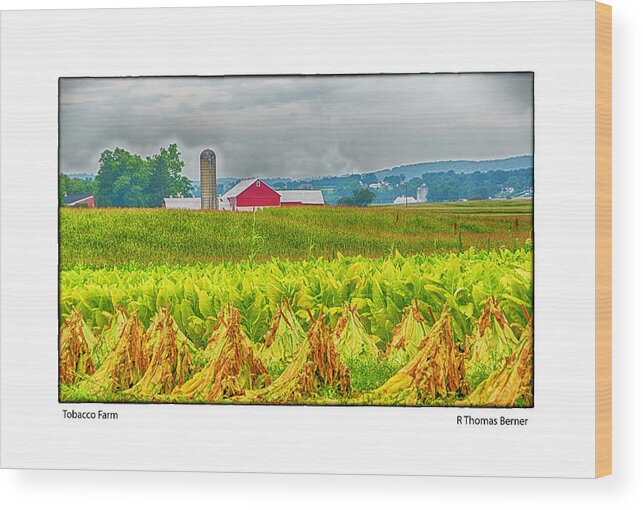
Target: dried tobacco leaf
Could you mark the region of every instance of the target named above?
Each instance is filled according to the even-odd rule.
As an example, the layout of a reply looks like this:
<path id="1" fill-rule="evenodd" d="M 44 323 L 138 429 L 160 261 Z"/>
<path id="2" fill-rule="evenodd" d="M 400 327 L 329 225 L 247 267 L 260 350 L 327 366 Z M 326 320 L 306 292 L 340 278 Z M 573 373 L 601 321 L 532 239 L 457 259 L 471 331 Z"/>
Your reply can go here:
<path id="1" fill-rule="evenodd" d="M 106 342 L 115 344 L 114 348 L 97 371 L 88 379 L 81 382 L 79 388 L 85 392 L 92 394 L 103 392 L 119 392 L 129 389 L 141 379 L 148 368 L 152 354 L 151 350 L 146 347 L 143 328 L 138 319 L 138 313 L 136 309 L 129 317 L 123 309 L 118 311 L 112 319 L 112 323 L 103 336 Z M 109 335 L 114 338 L 105 338 Z"/>
<path id="2" fill-rule="evenodd" d="M 169 306 L 160 310 L 152 324 L 145 334 L 147 338 L 144 342 L 147 348 L 152 348 L 151 360 L 143 377 L 130 389 L 124 392 L 140 401 L 151 401 L 162 400 L 176 388 L 186 382 L 196 370 L 193 353 L 197 350 L 179 329 L 170 314 Z"/>
<path id="3" fill-rule="evenodd" d="M 524 331 L 517 346 L 514 351 L 504 364 L 502 368 L 494 372 L 483 382 L 465 399 L 457 405 L 470 406 L 501 407 L 515 407 L 519 405 L 529 407 L 533 405 L 533 326 L 531 321 Z"/>
<path id="4" fill-rule="evenodd" d="M 295 354 L 303 342 L 306 338 L 306 334 L 295 315 L 288 301 L 284 299 L 278 308 L 272 322 L 271 326 L 265 336 L 264 341 L 260 348 L 259 354 L 265 364 L 269 366 L 274 363 L 279 362 L 287 364 L 291 362 Z"/>
<path id="5" fill-rule="evenodd" d="M 380 350 L 377 346 L 379 339 L 375 336 L 368 333 L 357 311 L 357 307 L 345 301 L 343 315 L 340 317 L 336 326 L 332 333 L 332 338 L 338 352 L 344 361 L 348 361 L 356 359 L 361 359 L 369 362 L 377 360 L 380 354 Z"/>
<path id="6" fill-rule="evenodd" d="M 208 354 L 209 360 L 204 368 L 174 392 L 173 396 L 182 399 L 209 402 L 242 395 L 247 391 L 261 389 L 270 384 L 271 380 L 270 375 L 261 360 L 255 354 L 250 341 L 241 328 L 241 318 L 239 312 L 230 304 L 220 317 L 217 325 L 208 345 Z"/>
<path id="7" fill-rule="evenodd" d="M 92 349 L 92 356 L 95 362 L 97 369 L 102 366 L 107 357 L 111 354 L 116 345 L 121 331 L 128 317 L 126 309 L 117 307 L 112 315 L 108 325 L 96 339 L 96 344 Z M 105 315 L 109 315 L 106 311 Z"/>
<path id="8" fill-rule="evenodd" d="M 467 337 L 467 347 L 468 351 L 467 362 L 467 369 L 472 369 L 477 363 L 491 367 L 499 360 L 503 362 L 509 357 L 518 344 L 518 340 L 504 314 L 493 298 L 489 297 L 482 315 L 474 327 L 472 336 Z"/>
<path id="9" fill-rule="evenodd" d="M 391 343 L 388 345 L 386 355 L 390 362 L 401 365 L 407 363 L 418 351 L 419 346 L 421 342 L 427 335 L 430 328 L 428 323 L 421 313 L 417 300 L 414 300 L 410 306 L 406 308 L 402 321 L 397 326 L 393 332 Z"/>
<path id="10" fill-rule="evenodd" d="M 229 326 L 232 323 L 240 323 L 241 319 L 239 311 L 232 304 L 228 304 L 221 307 L 217 316 L 216 322 L 214 324 L 213 331 L 208 340 L 205 348 L 203 354 L 206 364 L 211 359 L 214 354 L 215 348 L 218 344 L 220 340 L 224 339 Z"/>
<path id="11" fill-rule="evenodd" d="M 466 372 L 464 360 L 464 353 L 454 339 L 451 323 L 452 317 L 445 305 L 440 317 L 420 344 L 416 355 L 401 369 L 379 388 L 364 396 L 363 401 L 387 405 L 418 405 L 431 404 L 438 400 L 466 394 L 469 388 L 465 376 Z"/>
<path id="12" fill-rule="evenodd" d="M 72 384 L 80 377 L 93 374 L 95 371 L 96 364 L 92 356 L 92 349 L 96 346 L 97 342 L 89 327 L 86 325 L 80 312 L 73 307 L 69 316 L 64 321 L 61 327 L 59 335 L 60 348 L 59 367 L 59 380 L 61 384 Z"/>
<path id="13" fill-rule="evenodd" d="M 278 379 L 265 390 L 248 395 L 249 399 L 276 403 L 301 403 L 318 396 L 325 391 L 343 397 L 348 396 L 351 391 L 351 384 L 349 368 L 342 361 L 337 351 L 330 332 L 325 323 L 325 316 L 321 313 L 318 318 L 314 320 L 307 334 L 306 340 L 302 343 L 292 361 Z M 332 399 L 324 398 L 322 403 L 329 403 Z"/>

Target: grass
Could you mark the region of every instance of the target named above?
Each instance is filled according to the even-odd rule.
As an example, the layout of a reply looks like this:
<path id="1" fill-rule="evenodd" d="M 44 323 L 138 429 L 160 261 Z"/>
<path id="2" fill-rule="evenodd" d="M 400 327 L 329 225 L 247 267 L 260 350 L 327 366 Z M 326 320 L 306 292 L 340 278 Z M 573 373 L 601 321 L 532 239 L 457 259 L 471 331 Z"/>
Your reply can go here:
<path id="1" fill-rule="evenodd" d="M 387 360 L 378 360 L 374 362 L 369 362 L 365 360 L 354 359 L 347 362 L 351 375 L 351 381 L 353 389 L 359 393 L 373 390 L 381 386 L 401 368 L 401 365 L 397 365 L 392 363 Z"/>
<path id="2" fill-rule="evenodd" d="M 441 204 L 426 204 L 403 207 L 342 208 L 336 207 L 312 208 L 308 207 L 264 209 L 254 214 L 220 211 L 198 211 L 147 209 L 81 209 L 63 208 L 60 212 L 60 266 L 64 269 L 80 265 L 97 268 L 126 265 L 132 263 L 143 265 L 237 262 L 249 258 L 261 262 L 276 257 L 299 259 L 334 256 L 338 251 L 347 256 L 377 257 L 397 251 L 402 255 L 440 253 L 466 250 L 469 246 L 477 249 L 512 248 L 523 245 L 532 235 L 532 201 L 493 201 Z"/>

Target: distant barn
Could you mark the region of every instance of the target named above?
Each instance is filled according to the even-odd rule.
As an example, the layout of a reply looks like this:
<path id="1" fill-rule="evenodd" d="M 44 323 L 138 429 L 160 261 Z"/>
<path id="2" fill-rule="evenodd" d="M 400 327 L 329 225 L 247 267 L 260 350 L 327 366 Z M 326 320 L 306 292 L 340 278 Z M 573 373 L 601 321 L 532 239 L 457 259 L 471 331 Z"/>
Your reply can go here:
<path id="1" fill-rule="evenodd" d="M 66 194 L 64 197 L 64 205 L 70 207 L 80 207 L 95 208 L 95 201 L 93 193 L 88 194 Z"/>
<path id="2" fill-rule="evenodd" d="M 222 208 L 235 211 L 251 211 L 262 208 L 286 206 L 300 206 L 307 205 L 322 206 L 325 204 L 322 192 L 318 190 L 290 190 L 278 191 L 274 189 L 259 178 L 251 178 L 242 180 L 225 193 L 221 198 Z"/>
<path id="3" fill-rule="evenodd" d="M 168 209 L 176 209 L 199 210 L 202 208 L 202 203 L 201 198 L 164 198 L 162 207 Z"/>
<path id="4" fill-rule="evenodd" d="M 279 207 L 281 204 L 281 197 L 279 193 L 260 179 L 258 178 L 243 179 L 221 196 L 223 202 L 227 205 L 230 210 L 237 211 L 251 211 L 259 208 L 274 207 Z"/>
<path id="5" fill-rule="evenodd" d="M 281 195 L 281 205 L 284 206 L 312 205 L 321 206 L 325 205 L 323 195 L 320 190 L 285 190 L 278 193 Z"/>

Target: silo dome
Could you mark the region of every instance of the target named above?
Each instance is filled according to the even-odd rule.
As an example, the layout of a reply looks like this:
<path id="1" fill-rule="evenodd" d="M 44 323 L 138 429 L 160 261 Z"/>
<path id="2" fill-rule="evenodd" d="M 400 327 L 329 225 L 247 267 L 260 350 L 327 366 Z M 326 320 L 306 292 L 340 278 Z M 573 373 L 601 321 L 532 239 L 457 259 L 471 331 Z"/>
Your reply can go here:
<path id="1" fill-rule="evenodd" d="M 216 160 L 216 155 L 214 151 L 211 149 L 206 149 L 201 152 L 200 157 L 202 160 L 204 159 L 208 159 L 215 158 Z"/>

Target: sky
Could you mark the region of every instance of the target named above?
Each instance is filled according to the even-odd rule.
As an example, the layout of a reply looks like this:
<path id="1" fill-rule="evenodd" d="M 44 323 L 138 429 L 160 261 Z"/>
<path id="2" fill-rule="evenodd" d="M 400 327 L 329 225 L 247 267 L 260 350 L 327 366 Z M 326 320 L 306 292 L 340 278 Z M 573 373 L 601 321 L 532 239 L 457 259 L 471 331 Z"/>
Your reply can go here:
<path id="1" fill-rule="evenodd" d="M 60 171 L 64 173 L 97 173 L 100 152 L 117 147 L 145 156 L 155 154 L 161 148 L 177 142 L 185 164 L 184 175 L 198 180 L 199 153 L 207 147 L 216 151 L 218 175 L 222 177 L 305 177 L 368 172 L 408 163 L 462 159 L 482 160 L 533 154 L 533 75 L 529 73 L 480 73 L 476 74 L 424 74 L 402 75 L 232 77 L 92 78 L 61 78 L 59 91 Z"/>

